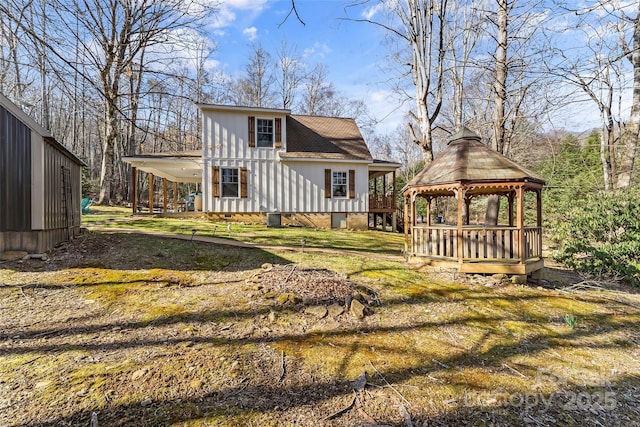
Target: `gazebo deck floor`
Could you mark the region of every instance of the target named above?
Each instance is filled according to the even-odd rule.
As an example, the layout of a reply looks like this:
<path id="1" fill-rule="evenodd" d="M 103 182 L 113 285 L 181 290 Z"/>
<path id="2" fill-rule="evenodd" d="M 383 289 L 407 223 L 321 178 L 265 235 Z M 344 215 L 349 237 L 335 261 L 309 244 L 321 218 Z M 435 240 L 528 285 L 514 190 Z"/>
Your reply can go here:
<path id="1" fill-rule="evenodd" d="M 462 263 L 454 258 L 431 256 L 411 255 L 410 261 L 427 265 L 443 267 L 448 267 L 456 270 L 460 273 L 494 274 L 498 273 L 524 275 L 543 268 L 544 264 L 543 259 L 539 257 L 528 259 L 522 264 L 519 260 L 507 259 L 464 259 Z"/>

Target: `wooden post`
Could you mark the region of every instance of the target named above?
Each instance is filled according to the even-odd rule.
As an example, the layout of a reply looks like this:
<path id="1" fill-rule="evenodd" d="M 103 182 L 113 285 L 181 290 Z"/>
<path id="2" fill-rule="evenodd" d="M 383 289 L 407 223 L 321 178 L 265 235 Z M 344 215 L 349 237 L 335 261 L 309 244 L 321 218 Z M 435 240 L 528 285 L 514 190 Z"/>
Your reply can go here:
<path id="1" fill-rule="evenodd" d="M 508 220 L 508 224 L 511 228 L 514 225 L 513 216 L 514 199 L 515 195 L 513 192 L 510 192 L 508 196 L 508 216 L 509 216 Z"/>
<path id="2" fill-rule="evenodd" d="M 427 196 L 426 198 L 427 206 L 426 204 L 427 214 L 427 223 L 426 223 L 428 230 L 431 226 L 431 203 L 432 199 L 431 196 Z"/>
<path id="3" fill-rule="evenodd" d="M 403 217 L 404 225 L 404 230 L 405 240 L 404 244 L 405 254 L 407 255 L 410 253 L 408 249 L 409 247 L 408 243 L 409 235 L 409 199 L 410 198 L 405 195 L 403 198 L 404 204 L 404 219 Z"/>
<path id="4" fill-rule="evenodd" d="M 165 212 L 166 214 L 167 208 L 167 201 L 168 203 L 167 196 L 167 179 L 165 178 L 163 178 L 163 212 Z"/>
<path id="5" fill-rule="evenodd" d="M 395 169 L 392 174 L 393 181 L 392 190 L 392 204 L 391 208 L 393 209 L 392 218 L 392 222 L 393 232 L 397 232 L 397 214 L 396 195 L 397 197 L 396 190 L 396 174 Z"/>
<path id="6" fill-rule="evenodd" d="M 524 238 L 524 187 L 520 185 L 517 189 L 517 215 L 518 243 L 518 247 L 520 262 L 522 264 L 524 264 L 525 258 L 525 253 L 524 249 L 525 245 Z"/>
<path id="7" fill-rule="evenodd" d="M 471 197 L 469 197 L 465 196 L 464 201 L 464 211 L 465 225 L 469 225 L 470 221 L 470 209 Z"/>
<path id="8" fill-rule="evenodd" d="M 462 266 L 464 257 L 463 256 L 463 217 L 464 207 L 465 191 L 461 186 L 456 189 L 456 195 L 458 203 L 457 208 L 457 245 L 458 261 L 460 266 Z"/>
<path id="9" fill-rule="evenodd" d="M 138 199 L 137 188 L 137 169 L 136 167 L 132 167 L 132 213 L 134 216 L 137 212 Z"/>
<path id="10" fill-rule="evenodd" d="M 542 189 L 537 189 L 536 192 L 537 213 L 537 227 L 541 228 L 542 226 L 542 194 L 541 196 Z"/>
<path id="11" fill-rule="evenodd" d="M 541 194 L 542 190 L 541 188 L 536 191 L 537 213 L 538 240 L 539 255 L 542 259 L 542 196 Z"/>
<path id="12" fill-rule="evenodd" d="M 174 182 L 173 189 L 173 208 L 174 212 L 177 212 L 178 210 L 178 199 L 179 201 L 178 194 L 178 183 L 176 182 Z"/>
<path id="13" fill-rule="evenodd" d="M 149 184 L 149 213 L 153 213 L 154 197 L 154 175 L 151 173 L 148 174 Z"/>

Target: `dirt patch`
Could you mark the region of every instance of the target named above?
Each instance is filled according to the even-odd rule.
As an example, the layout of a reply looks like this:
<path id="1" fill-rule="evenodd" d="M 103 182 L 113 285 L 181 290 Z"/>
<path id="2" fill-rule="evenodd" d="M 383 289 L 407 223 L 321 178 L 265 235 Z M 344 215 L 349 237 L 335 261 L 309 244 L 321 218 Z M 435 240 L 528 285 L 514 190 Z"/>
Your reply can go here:
<path id="1" fill-rule="evenodd" d="M 293 294 L 296 300 L 306 305 L 318 305 L 347 304 L 355 298 L 370 305 L 380 304 L 377 294 L 374 290 L 349 280 L 344 276 L 328 270 L 307 269 L 301 268 L 296 265 L 280 265 L 264 264 L 263 270 L 250 277 L 246 282 L 255 290 L 260 290 L 263 295 L 277 296 L 284 294 Z"/>

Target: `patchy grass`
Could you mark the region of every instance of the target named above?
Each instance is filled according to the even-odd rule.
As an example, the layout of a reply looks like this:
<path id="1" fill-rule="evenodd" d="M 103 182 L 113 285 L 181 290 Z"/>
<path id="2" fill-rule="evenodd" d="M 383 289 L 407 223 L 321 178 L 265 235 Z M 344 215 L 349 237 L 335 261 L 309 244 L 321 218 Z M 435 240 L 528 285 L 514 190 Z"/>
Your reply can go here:
<path id="1" fill-rule="evenodd" d="M 132 216 L 129 211 L 125 211 L 121 208 L 105 207 L 97 207 L 96 214 L 83 215 L 83 225 L 90 228 L 99 227 L 103 229 L 123 229 L 142 230 L 163 233 L 174 233 L 191 237 L 194 231 L 197 236 L 217 237 L 257 245 L 288 246 L 302 248 L 302 242 L 304 238 L 304 247 L 309 248 L 356 250 L 377 253 L 399 254 L 403 247 L 404 237 L 399 234 L 374 231 L 360 231 L 319 229 L 296 227 L 269 228 L 262 224 L 226 223 L 209 221 L 205 219 L 196 217 L 180 218 L 159 218 Z"/>
<path id="2" fill-rule="evenodd" d="M 409 416 L 414 425 L 633 425 L 639 419 L 640 298 L 632 288 L 617 292 L 585 290 L 571 293 L 528 286 L 502 285 L 495 287 L 454 283 L 427 270 L 415 269 L 372 250 L 368 256 L 334 250 L 309 253 L 295 248 L 249 249 L 143 235 L 93 232 L 54 252 L 48 264 L 37 260 L 0 264 L 0 400 L 0 425 L 88 425 L 93 411 L 102 425 L 194 426 L 209 425 L 324 425 L 333 426 L 371 424 L 406 425 Z M 282 306 L 244 280 L 259 274 L 265 262 L 334 271 L 378 293 L 382 304 L 360 321 L 350 316 L 316 318 L 303 312 L 303 305 Z M 369 232 L 335 234 L 340 246 L 365 251 Z M 357 404 L 331 419 L 326 418 L 349 405 L 356 389 Z M 364 371 L 369 384 L 359 393 L 356 381 Z M 375 241 L 385 240 L 388 235 L 371 233 Z M 565 320 L 565 315 L 579 319 L 572 327 Z M 291 234 L 278 241 L 295 240 L 299 235 Z M 326 236 L 317 233 L 317 245 Z M 283 234 L 300 230 L 278 230 Z"/>

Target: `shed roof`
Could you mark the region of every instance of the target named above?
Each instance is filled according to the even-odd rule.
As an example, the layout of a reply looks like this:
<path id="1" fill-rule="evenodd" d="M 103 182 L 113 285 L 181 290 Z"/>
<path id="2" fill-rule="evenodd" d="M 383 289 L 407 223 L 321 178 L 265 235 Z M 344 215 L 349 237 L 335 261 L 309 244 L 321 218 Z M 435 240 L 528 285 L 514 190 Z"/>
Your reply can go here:
<path id="1" fill-rule="evenodd" d="M 44 142 L 49 144 L 59 151 L 75 163 L 81 166 L 86 166 L 86 164 L 69 149 L 55 139 L 49 131 L 43 127 L 8 98 L 0 93 L 0 106 L 3 106 L 5 109 L 33 131 L 42 136 Z"/>
<path id="2" fill-rule="evenodd" d="M 352 118 L 345 118 L 291 115 L 286 118 L 287 141 L 286 152 L 281 153 L 280 157 L 284 159 L 300 158 L 305 159 L 330 159 L 339 160 L 372 161 L 372 157 L 356 123 Z"/>
<path id="3" fill-rule="evenodd" d="M 464 128 L 451 137 L 447 148 L 442 152 L 438 156 L 407 184 L 407 188 L 447 184 L 458 182 L 476 182 L 521 181 L 527 180 L 544 183 L 544 180 L 529 170 L 523 167 L 482 143 L 479 136 L 468 129 Z"/>

